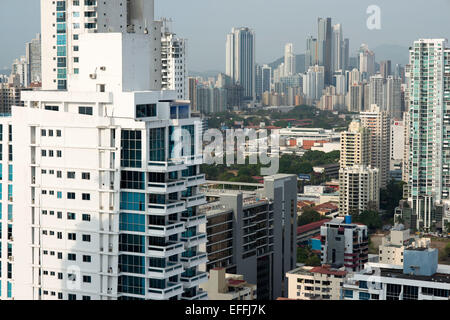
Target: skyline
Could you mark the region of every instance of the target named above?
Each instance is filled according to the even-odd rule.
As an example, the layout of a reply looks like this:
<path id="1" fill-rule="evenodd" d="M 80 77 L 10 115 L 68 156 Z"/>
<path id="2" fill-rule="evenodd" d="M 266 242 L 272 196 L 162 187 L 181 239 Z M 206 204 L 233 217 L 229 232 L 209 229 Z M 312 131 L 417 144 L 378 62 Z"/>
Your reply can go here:
<path id="1" fill-rule="evenodd" d="M 179 0 L 156 1 L 156 18 L 168 17 L 173 19 L 173 30 L 178 36 L 188 39 L 188 66 L 191 71 L 203 72 L 211 70 L 225 71 L 225 40 L 232 27 L 247 26 L 256 32 L 256 63 L 270 63 L 283 56 L 285 43 L 292 42 L 294 46 L 294 53 L 299 54 L 304 53 L 307 35 L 317 36 L 317 17 L 332 17 L 333 24 L 342 23 L 344 36 L 350 38 L 351 56 L 362 43 L 367 43 L 372 50 L 381 45 L 396 45 L 407 48 L 418 38 L 450 38 L 450 30 L 439 30 L 446 21 L 446 10 L 433 11 L 433 14 L 424 15 L 429 6 L 430 1 L 437 7 L 450 7 L 450 0 L 431 0 L 425 3 L 419 0 L 391 2 L 387 0 L 378 0 L 376 4 L 381 8 L 381 30 L 369 30 L 366 26 L 367 17 L 366 10 L 374 1 L 364 0 L 346 0 L 346 5 L 329 0 L 320 0 L 313 3 L 298 3 L 294 0 L 247 0 L 245 4 L 239 3 L 240 11 L 235 10 L 236 0 L 220 3 L 203 0 L 188 2 Z M 7 32 L 0 34 L 0 41 L 7 44 L 0 53 L 0 69 L 10 68 L 13 61 L 25 53 L 25 43 L 30 41 L 40 30 L 40 9 L 39 0 L 25 0 L 12 0 L 3 0 L 0 5 L 0 27 L 5 30 L 16 21 L 24 18 L 27 23 L 16 23 L 14 38 Z M 396 17 L 413 16 L 420 13 L 421 24 L 414 19 L 401 19 L 401 24 Z M 206 17 L 211 17 L 210 21 L 214 21 L 214 25 L 209 25 Z M 260 15 L 251 15 L 257 8 Z M 279 17 L 268 23 L 266 22 L 272 17 Z M 409 52 L 405 52 L 405 58 Z"/>

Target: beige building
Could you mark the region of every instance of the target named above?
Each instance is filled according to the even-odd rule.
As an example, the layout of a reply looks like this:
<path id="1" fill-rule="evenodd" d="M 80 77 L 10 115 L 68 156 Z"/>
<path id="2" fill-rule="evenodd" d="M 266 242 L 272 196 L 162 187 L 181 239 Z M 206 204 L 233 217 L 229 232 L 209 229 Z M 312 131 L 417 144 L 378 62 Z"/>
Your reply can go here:
<path id="1" fill-rule="evenodd" d="M 432 241 L 428 238 L 417 238 L 412 235 L 410 229 L 406 229 L 401 225 L 397 225 L 391 230 L 390 234 L 382 238 L 382 243 L 379 248 L 379 263 L 403 266 L 404 258 L 404 250 L 409 247 L 418 248 L 429 248 Z"/>
<path id="2" fill-rule="evenodd" d="M 369 163 L 370 134 L 369 130 L 363 127 L 359 121 L 353 121 L 350 125 L 348 130 L 341 133 L 341 149 L 340 164 L 341 168 L 351 167 L 359 164 L 368 165 Z"/>
<path id="3" fill-rule="evenodd" d="M 342 285 L 347 272 L 343 270 L 334 269 L 327 265 L 323 265 L 322 267 L 310 267 L 306 266 L 300 267 L 291 271 L 286 274 L 288 281 L 288 299 L 305 300 L 314 300 L 318 299 L 323 300 L 340 300 L 341 290 Z"/>
<path id="4" fill-rule="evenodd" d="M 199 286 L 208 293 L 209 300 L 256 300 L 256 285 L 247 283 L 242 275 L 228 274 L 226 273 L 225 268 L 214 268 L 209 271 L 209 281 Z"/>
<path id="5" fill-rule="evenodd" d="M 373 167 L 380 169 L 380 187 L 385 188 L 388 184 L 390 169 L 390 127 L 391 127 L 389 115 L 386 111 L 382 111 L 380 107 L 376 105 L 371 105 L 370 110 L 366 112 L 361 112 L 360 115 L 361 125 L 370 130 L 369 164 Z"/>

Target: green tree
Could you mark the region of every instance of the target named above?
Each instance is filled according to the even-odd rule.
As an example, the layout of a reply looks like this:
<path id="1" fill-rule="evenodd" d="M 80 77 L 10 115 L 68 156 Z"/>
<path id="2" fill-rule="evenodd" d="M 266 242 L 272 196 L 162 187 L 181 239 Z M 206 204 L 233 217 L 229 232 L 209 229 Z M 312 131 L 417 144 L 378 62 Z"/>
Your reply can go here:
<path id="1" fill-rule="evenodd" d="M 313 222 L 322 221 L 320 220 L 326 219 L 326 218 L 322 216 L 316 211 L 315 212 L 313 208 L 305 208 L 303 212 L 298 218 L 298 226 L 301 226 L 309 224 Z"/>

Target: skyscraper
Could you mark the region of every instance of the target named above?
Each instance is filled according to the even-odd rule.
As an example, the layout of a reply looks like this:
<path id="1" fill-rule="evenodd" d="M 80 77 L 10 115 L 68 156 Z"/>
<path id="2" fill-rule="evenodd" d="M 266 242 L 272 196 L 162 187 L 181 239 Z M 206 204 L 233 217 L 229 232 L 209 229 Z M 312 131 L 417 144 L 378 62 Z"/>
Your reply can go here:
<path id="1" fill-rule="evenodd" d="M 447 208 L 450 203 L 450 139 L 448 134 L 450 130 L 450 50 L 447 46 L 447 39 L 421 39 L 415 42 L 410 51 L 409 86 L 409 128 L 410 144 L 409 179 L 408 183 L 411 207 L 416 218 L 416 229 L 429 230 L 434 227 L 442 228 L 445 221 L 450 221 L 450 215 Z M 443 206 L 443 212 L 438 213 L 436 205 Z"/>
<path id="2" fill-rule="evenodd" d="M 318 63 L 320 66 L 324 66 L 325 74 L 325 85 L 331 84 L 332 80 L 332 22 L 331 18 L 318 18 L 318 36 L 317 40 L 318 46 Z"/>
<path id="3" fill-rule="evenodd" d="M 306 42 L 305 63 L 305 71 L 306 71 L 310 68 L 308 67 L 314 66 L 318 64 L 318 54 L 317 39 L 311 36 L 307 38 Z"/>
<path id="4" fill-rule="evenodd" d="M 154 21 L 154 0 L 128 0 L 124 6 L 124 1 L 119 0 L 99 1 L 92 0 L 88 1 L 55 1 L 41 0 L 42 63 L 42 89 L 47 90 L 68 90 L 68 76 L 80 74 L 79 53 L 80 49 L 79 40 L 81 34 L 88 33 L 102 33 L 113 32 L 146 34 L 150 37 L 154 52 L 160 53 L 161 47 L 161 22 Z M 161 90 L 161 63 L 160 59 L 153 59 L 148 73 L 152 81 L 152 90 Z M 97 70 L 90 70 L 92 75 Z"/>
<path id="5" fill-rule="evenodd" d="M 362 44 L 359 51 L 359 71 L 364 74 L 366 79 L 375 74 L 375 55 L 373 51 L 369 50 L 369 48 L 366 44 Z"/>
<path id="6" fill-rule="evenodd" d="M 1 203 L 8 213 L 0 218 L 9 232 L 3 248 L 14 248 L 2 275 L 15 281 L 3 280 L 1 294 L 8 298 L 47 300 L 128 300 L 206 299 L 208 295 L 197 287 L 207 280 L 207 274 L 199 271 L 200 257 L 198 246 L 206 242 L 206 234 L 199 233 L 199 226 L 207 220 L 197 212 L 197 207 L 207 202 L 197 188 L 205 181 L 198 168 L 202 162 L 200 138 L 202 125 L 199 119 L 192 118 L 189 103 L 178 100 L 175 91 L 153 91 L 153 79 L 147 75 L 155 60 L 160 60 L 160 52 L 154 50 L 153 39 L 145 33 L 87 33 L 79 35 L 80 74 L 68 76 L 69 84 L 68 91 L 46 90 L 23 93 L 24 107 L 13 107 L 12 116 L 1 118 L 0 129 L 7 133 L 3 141 L 8 141 L 8 165 L 3 165 L 9 184 L 3 184 L 9 199 Z"/>
<path id="7" fill-rule="evenodd" d="M 295 74 L 296 74 L 296 57 L 293 50 L 293 45 L 292 43 L 288 43 L 285 47 L 284 62 L 284 67 L 285 69 L 284 76 L 291 76 Z"/>
<path id="8" fill-rule="evenodd" d="M 325 87 L 325 75 L 324 66 L 317 66 L 310 67 L 307 73 L 303 77 L 303 92 L 307 99 L 309 99 L 311 102 L 319 100 L 322 95 L 322 92 Z"/>
<path id="9" fill-rule="evenodd" d="M 244 90 L 244 99 L 248 101 L 252 101 L 256 98 L 255 63 L 255 33 L 250 28 L 244 27 L 239 28 L 233 28 L 231 33 L 227 35 L 226 48 L 226 74 L 231 77 L 232 81 L 241 85 Z"/>
<path id="10" fill-rule="evenodd" d="M 263 65 L 262 70 L 262 92 L 269 92 L 271 91 L 272 75 L 272 68 L 267 65 Z"/>
<path id="11" fill-rule="evenodd" d="M 30 42 L 26 44 L 26 54 L 27 62 L 29 66 L 29 82 L 32 83 L 37 82 L 41 82 L 42 78 L 42 70 L 41 66 L 42 62 L 41 55 L 41 35 L 37 34 L 36 38 Z"/>
<path id="12" fill-rule="evenodd" d="M 345 59 L 344 55 L 345 53 L 345 49 L 344 47 L 345 45 L 343 37 L 343 32 L 341 23 L 333 26 L 332 37 L 332 66 L 331 71 L 334 72 L 345 69 L 344 67 Z"/>

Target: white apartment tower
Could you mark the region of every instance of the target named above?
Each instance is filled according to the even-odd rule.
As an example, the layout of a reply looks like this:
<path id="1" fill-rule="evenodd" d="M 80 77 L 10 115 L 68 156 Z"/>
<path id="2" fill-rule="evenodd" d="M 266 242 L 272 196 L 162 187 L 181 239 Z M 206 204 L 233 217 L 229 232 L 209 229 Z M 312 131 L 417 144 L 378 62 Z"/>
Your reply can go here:
<path id="1" fill-rule="evenodd" d="M 161 48 L 161 22 L 154 21 L 154 0 L 116 0 L 100 1 L 96 0 L 56 1 L 41 0 L 42 63 L 42 89 L 47 90 L 67 90 L 69 76 L 80 74 L 80 35 L 86 33 L 104 33 L 113 32 L 147 34 L 152 47 L 152 52 L 160 54 Z M 152 60 L 147 72 L 152 79 L 151 90 L 161 90 L 161 60 L 152 55 L 147 58 Z"/>
<path id="2" fill-rule="evenodd" d="M 187 40 L 185 39 L 179 38 L 172 32 L 171 21 L 163 18 L 162 23 L 161 54 L 162 68 L 162 90 L 173 90 L 177 92 L 177 99 L 188 100 L 188 80 L 187 57 Z"/>
<path id="3" fill-rule="evenodd" d="M 11 279 L 6 286 L 12 298 L 38 300 L 129 300 L 207 299 L 207 294 L 197 287 L 207 280 L 207 274 L 199 271 L 199 245 L 206 243 L 206 235 L 199 232 L 199 226 L 206 222 L 206 218 L 197 212 L 197 206 L 206 203 L 205 197 L 198 192 L 198 185 L 204 182 L 204 176 L 199 174 L 199 166 L 202 162 L 200 138 L 202 125 L 198 119 L 191 118 L 189 101 L 177 100 L 175 91 L 153 91 L 154 79 L 149 74 L 155 59 L 160 60 L 160 51 L 155 51 L 154 40 L 147 34 L 112 32 L 108 33 L 85 33 L 79 35 L 79 75 L 68 75 L 69 84 L 68 91 L 28 91 L 21 95 L 26 107 L 13 107 L 12 116 L 1 120 L 4 128 L 11 125 L 8 150 L 10 161 L 15 160 L 14 182 L 7 190 L 12 194 L 8 204 L 14 205 L 14 224 L 7 222 L 13 248 Z"/>
<path id="4" fill-rule="evenodd" d="M 291 76 L 296 74 L 296 57 L 293 48 L 293 44 L 288 42 L 285 46 L 284 63 L 285 72 L 284 70 L 284 76 Z"/>
<path id="5" fill-rule="evenodd" d="M 430 230 L 433 226 L 441 227 L 450 220 L 450 212 L 447 211 L 450 204 L 450 67 L 450 50 L 446 39 L 421 39 L 415 42 L 410 51 L 410 64 L 408 68 L 409 90 L 408 95 L 409 148 L 410 152 L 409 163 L 409 179 L 408 184 L 410 196 L 409 200 L 417 221 L 416 230 Z M 437 204 L 443 206 L 447 212 L 437 214 L 435 208 Z"/>

